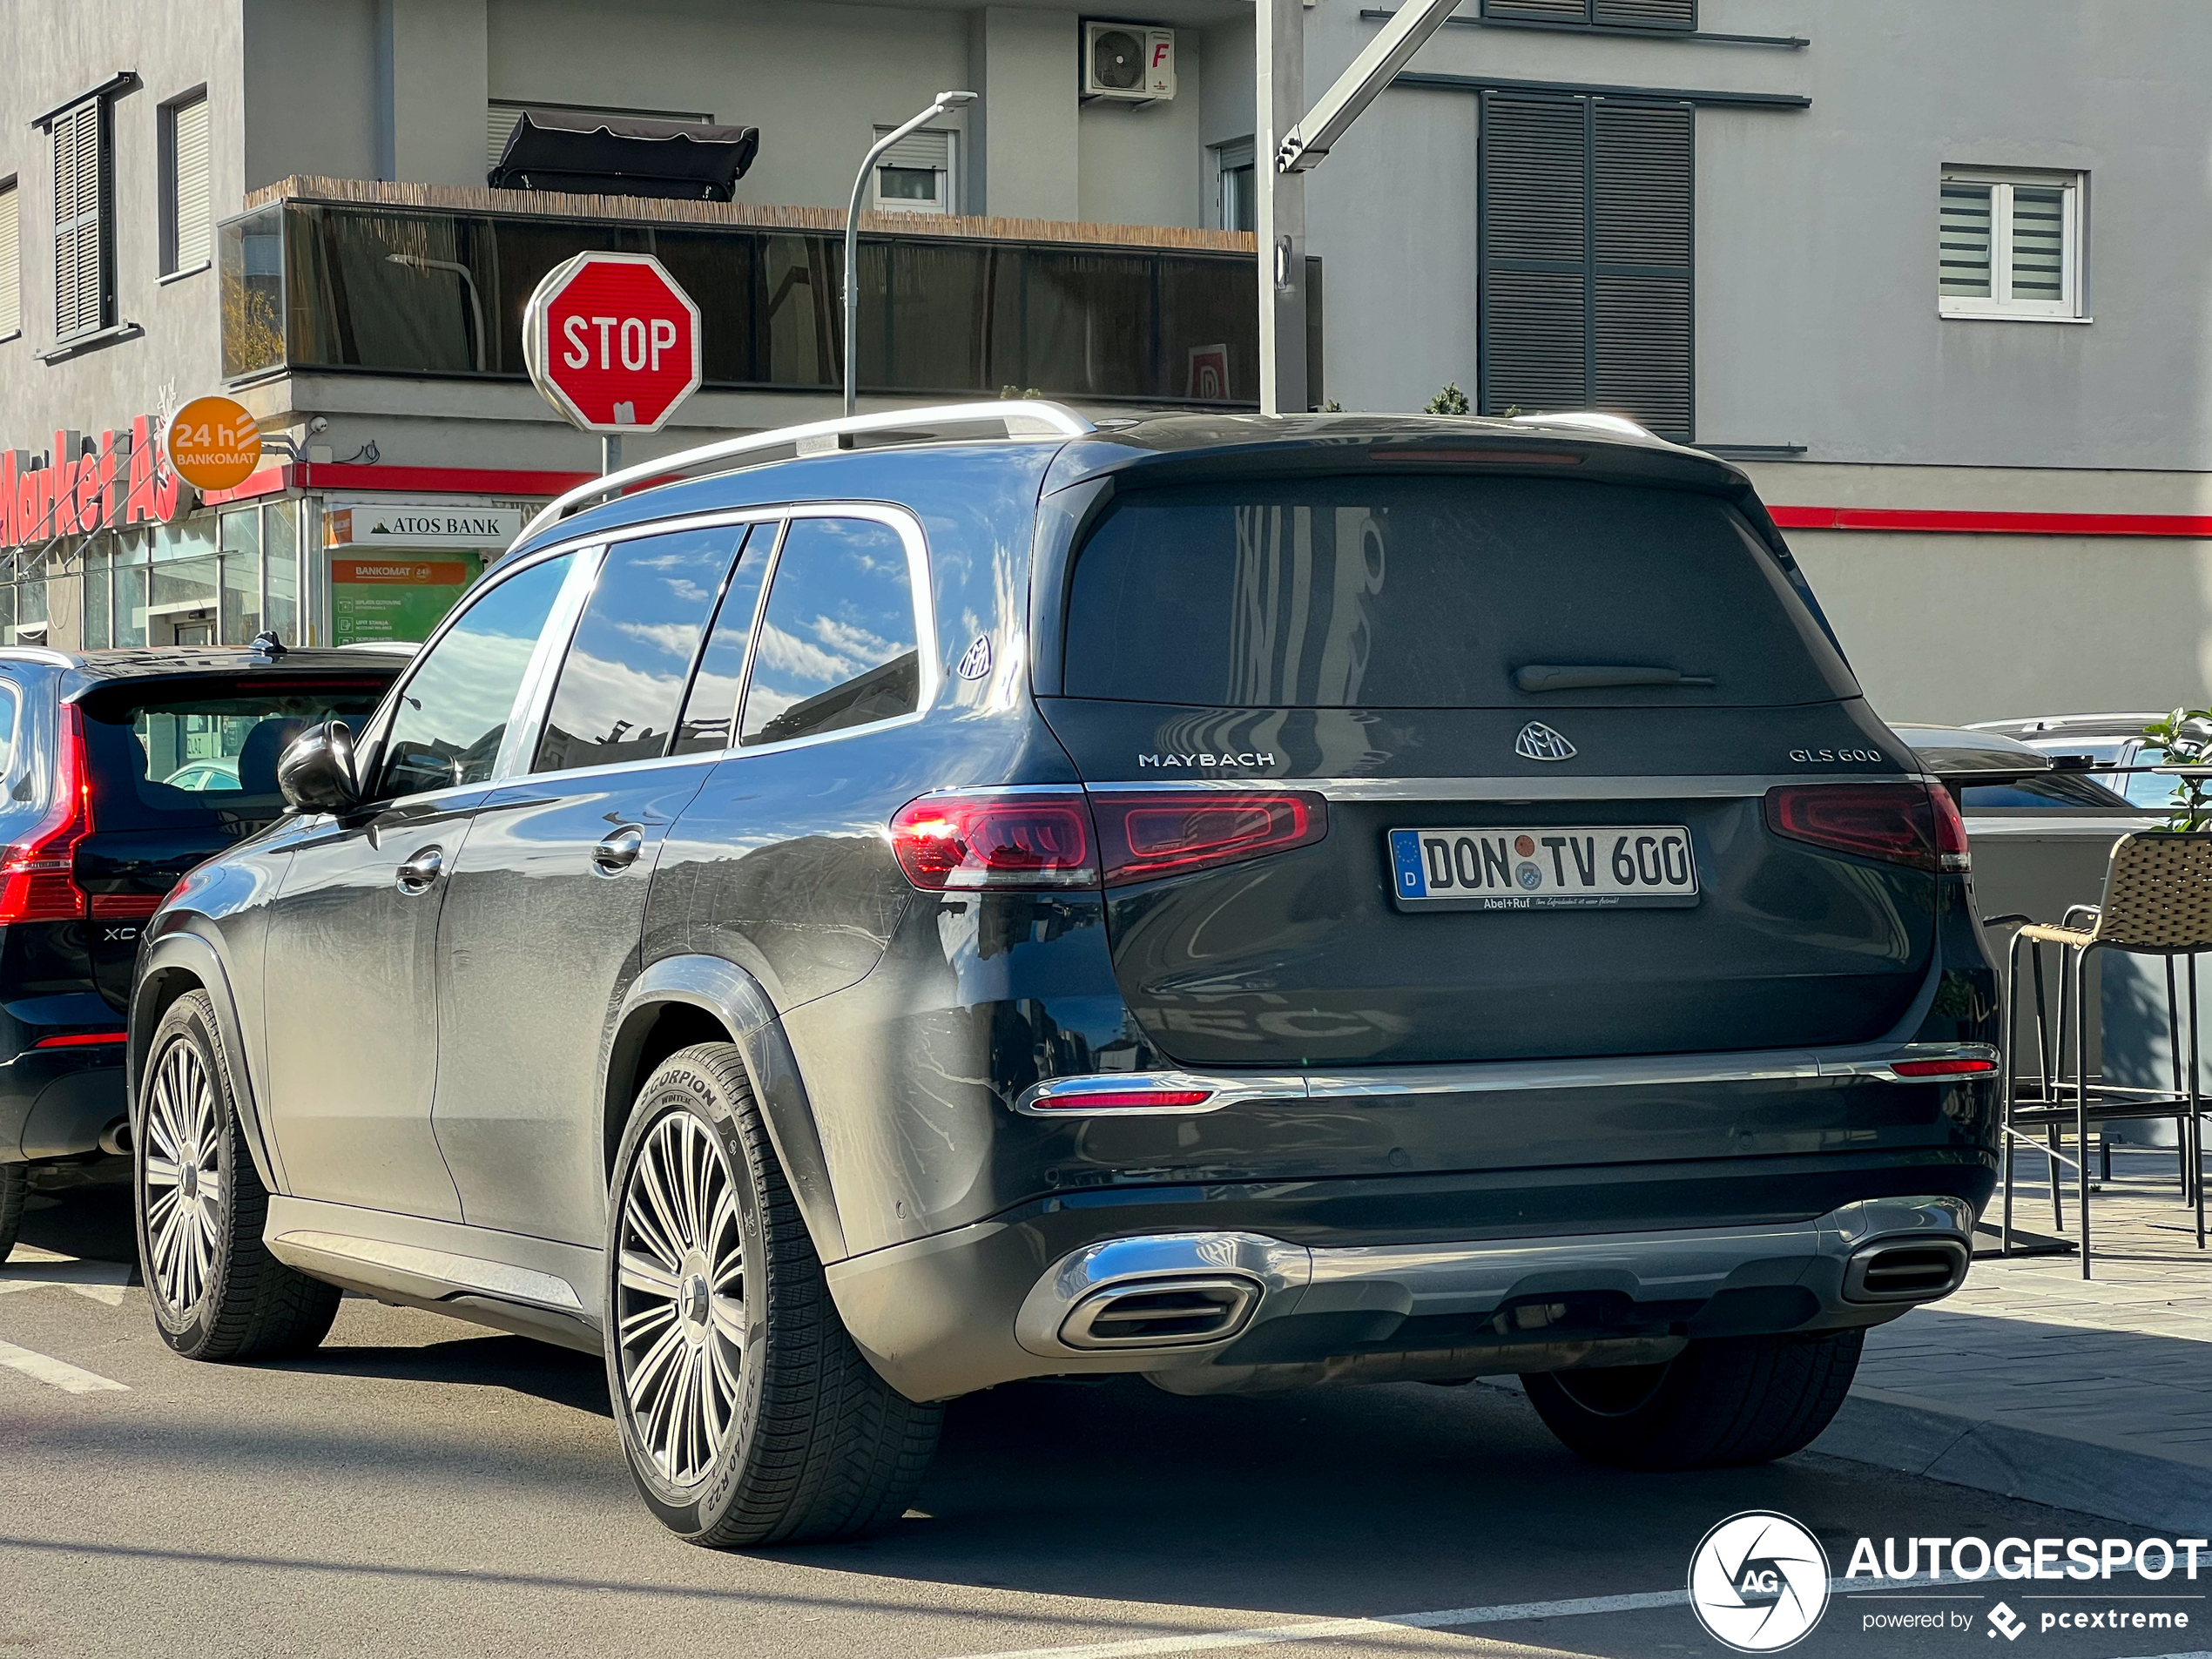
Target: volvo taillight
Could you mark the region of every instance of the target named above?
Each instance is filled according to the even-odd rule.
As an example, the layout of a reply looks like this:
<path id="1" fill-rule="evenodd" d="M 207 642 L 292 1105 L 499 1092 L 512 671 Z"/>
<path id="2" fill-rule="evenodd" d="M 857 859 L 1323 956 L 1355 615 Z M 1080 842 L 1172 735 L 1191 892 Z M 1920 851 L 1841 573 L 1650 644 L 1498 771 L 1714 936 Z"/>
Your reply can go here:
<path id="1" fill-rule="evenodd" d="M 1096 792 L 1090 797 L 1098 827 L 1104 879 L 1109 885 L 1124 884 L 1245 861 L 1318 842 L 1327 833 L 1326 799 L 1311 792 L 1237 791 Z"/>
<path id="2" fill-rule="evenodd" d="M 74 878 L 75 849 L 92 831 L 90 772 L 86 762 L 80 712 L 73 704 L 63 704 L 58 711 L 57 754 L 51 804 L 44 816 L 20 839 L 0 851 L 0 923 L 78 921 L 87 915 L 87 897 Z"/>
<path id="3" fill-rule="evenodd" d="M 1868 783 L 1777 786 L 1764 797 L 1764 819 L 1774 834 L 1814 846 L 1937 873 L 1964 873 L 1969 866 L 1964 825 L 1946 791 L 1919 783 Z"/>

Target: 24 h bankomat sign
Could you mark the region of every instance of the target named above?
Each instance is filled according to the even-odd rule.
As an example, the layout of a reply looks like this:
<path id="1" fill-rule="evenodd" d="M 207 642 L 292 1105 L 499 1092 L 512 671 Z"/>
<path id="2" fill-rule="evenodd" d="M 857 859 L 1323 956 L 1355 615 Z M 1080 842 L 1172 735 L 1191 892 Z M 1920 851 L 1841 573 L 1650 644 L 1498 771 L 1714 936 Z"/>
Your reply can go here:
<path id="1" fill-rule="evenodd" d="M 578 254 L 547 274 L 536 289 L 525 311 L 524 357 L 533 382 L 577 427 L 609 435 L 658 430 L 702 381 L 700 314 L 695 304 L 654 258 L 643 254 L 594 252 Z"/>

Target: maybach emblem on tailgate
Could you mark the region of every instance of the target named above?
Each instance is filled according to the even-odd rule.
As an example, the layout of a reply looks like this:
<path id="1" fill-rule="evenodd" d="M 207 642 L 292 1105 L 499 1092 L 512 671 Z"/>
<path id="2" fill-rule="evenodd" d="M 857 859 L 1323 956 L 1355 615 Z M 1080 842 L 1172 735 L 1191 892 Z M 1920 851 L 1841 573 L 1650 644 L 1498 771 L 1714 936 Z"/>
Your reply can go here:
<path id="1" fill-rule="evenodd" d="M 1514 744 L 1515 752 L 1526 759 L 1541 761 L 1561 761 L 1574 758 L 1578 752 L 1575 745 L 1561 734 L 1541 722 L 1530 721 L 1521 729 Z"/>

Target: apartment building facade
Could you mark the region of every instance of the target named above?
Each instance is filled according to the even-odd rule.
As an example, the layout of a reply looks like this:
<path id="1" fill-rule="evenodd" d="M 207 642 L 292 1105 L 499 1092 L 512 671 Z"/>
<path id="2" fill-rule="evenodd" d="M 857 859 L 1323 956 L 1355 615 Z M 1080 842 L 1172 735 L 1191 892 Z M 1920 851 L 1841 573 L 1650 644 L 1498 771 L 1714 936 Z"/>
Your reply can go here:
<path id="1" fill-rule="evenodd" d="M 98 644 L 241 637 L 249 623 L 325 640 L 427 626 L 531 505 L 597 468 L 595 442 L 563 425 L 521 375 L 519 309 L 542 272 L 584 246 L 655 251 L 706 316 L 706 387 L 636 454 L 835 411 L 842 211 L 860 155 L 946 86 L 981 94 L 890 158 L 868 190 L 860 377 L 870 404 L 1035 389 L 1098 410 L 1251 408 L 1256 394 L 1251 0 L 1152 0 L 1128 8 L 786 0 L 192 0 L 66 10 L 0 0 L 14 66 L 0 76 L 0 464 L 103 504 L 71 519 L 9 514 L 0 632 Z M 1485 413 L 1597 406 L 1737 459 L 1759 477 L 1879 705 L 1898 718 L 1967 719 L 2073 707 L 2162 706 L 2212 698 L 2212 398 L 2202 390 L 2211 125 L 2193 70 L 2212 55 L 2212 11 L 2175 0 L 1468 0 L 1310 180 L 1310 247 L 1321 275 L 1312 401 L 1411 410 L 1451 380 Z M 727 203 L 489 189 L 488 172 L 522 110 L 754 125 L 759 153 Z M 263 422 L 270 464 L 222 500 L 168 484 L 147 449 L 165 411 L 210 390 L 238 396 Z M 1390 0 L 1320 0 L 1305 10 L 1308 88 L 1324 87 L 1379 28 Z M 1100 28 L 1171 46 L 1172 97 L 1101 95 Z"/>

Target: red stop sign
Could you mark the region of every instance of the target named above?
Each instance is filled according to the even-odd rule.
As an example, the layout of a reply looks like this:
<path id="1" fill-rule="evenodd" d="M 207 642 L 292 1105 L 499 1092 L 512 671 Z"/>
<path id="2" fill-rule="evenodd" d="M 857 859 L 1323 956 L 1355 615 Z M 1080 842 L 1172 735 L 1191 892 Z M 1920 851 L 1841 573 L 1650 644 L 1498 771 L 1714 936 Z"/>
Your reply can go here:
<path id="1" fill-rule="evenodd" d="M 524 324 L 525 361 L 534 383 L 577 427 L 604 434 L 658 430 L 702 381 L 700 314 L 696 305 L 653 257 L 643 254 L 594 252 L 578 254 L 546 274 L 529 300 Z"/>

